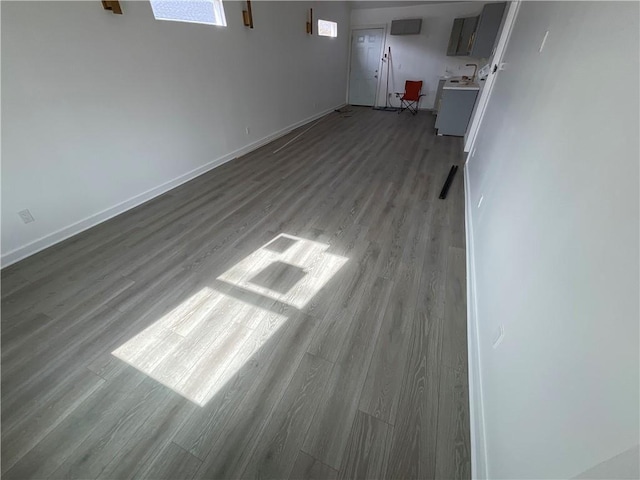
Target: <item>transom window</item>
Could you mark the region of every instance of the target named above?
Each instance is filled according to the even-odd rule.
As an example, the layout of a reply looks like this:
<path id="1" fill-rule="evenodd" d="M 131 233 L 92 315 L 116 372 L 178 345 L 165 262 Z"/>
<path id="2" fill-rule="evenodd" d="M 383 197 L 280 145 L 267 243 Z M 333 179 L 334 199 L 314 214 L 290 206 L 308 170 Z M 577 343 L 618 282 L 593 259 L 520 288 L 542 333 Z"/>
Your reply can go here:
<path id="1" fill-rule="evenodd" d="M 222 0 L 150 0 L 155 19 L 160 20 L 177 21 L 191 23 L 196 23 L 221 26 L 227 26 Z"/>
<path id="2" fill-rule="evenodd" d="M 337 23 L 335 22 L 319 19 L 318 22 L 318 35 L 321 36 L 333 37 L 337 37 Z"/>

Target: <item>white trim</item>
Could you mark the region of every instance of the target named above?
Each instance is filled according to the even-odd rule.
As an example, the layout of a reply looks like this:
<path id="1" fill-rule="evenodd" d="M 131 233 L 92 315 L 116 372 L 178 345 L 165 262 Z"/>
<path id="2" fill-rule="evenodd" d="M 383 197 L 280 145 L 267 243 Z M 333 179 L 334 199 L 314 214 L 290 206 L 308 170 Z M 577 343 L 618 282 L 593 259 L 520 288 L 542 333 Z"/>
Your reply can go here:
<path id="1" fill-rule="evenodd" d="M 469 152 L 473 149 L 481 123 L 485 113 L 498 72 L 494 73 L 490 72 L 480 93 L 474 109 L 470 123 L 464 138 L 464 152 Z M 520 0 L 516 0 L 509 3 L 507 7 L 507 11 L 504 17 L 504 23 L 493 55 L 490 62 L 490 66 L 497 65 L 501 65 L 503 57 L 515 23 L 521 2 Z"/>
<path id="2" fill-rule="evenodd" d="M 474 479 L 479 478 L 484 479 L 488 478 L 488 467 L 486 445 L 486 440 L 481 373 L 481 360 L 478 330 L 477 303 L 473 230 L 471 211 L 472 207 L 468 172 L 468 168 L 465 164 L 464 170 L 465 210 L 466 254 L 467 282 L 467 303 L 468 367 L 470 430 L 471 456 L 471 475 Z"/>
<path id="3" fill-rule="evenodd" d="M 345 103 L 339 105 L 302 120 L 214 160 L 204 165 L 124 201 L 56 231 L 46 235 L 27 244 L 1 255 L 2 268 L 8 266 L 101 223 L 129 210 L 203 174 L 225 163 L 248 153 L 289 133 L 293 130 L 328 114 L 339 108 L 344 107 Z"/>
<path id="4" fill-rule="evenodd" d="M 376 90 L 373 107 L 377 107 L 380 86 L 382 67 L 383 66 L 382 57 L 385 51 L 387 34 L 386 32 L 387 28 L 386 24 L 376 24 L 378 25 L 355 26 L 351 26 L 350 32 L 349 45 L 347 87 L 347 92 L 346 101 L 349 105 L 350 79 L 352 63 L 352 52 L 353 34 L 354 30 L 383 29 L 383 34 L 382 43 L 379 56 L 378 81 L 376 86 Z"/>

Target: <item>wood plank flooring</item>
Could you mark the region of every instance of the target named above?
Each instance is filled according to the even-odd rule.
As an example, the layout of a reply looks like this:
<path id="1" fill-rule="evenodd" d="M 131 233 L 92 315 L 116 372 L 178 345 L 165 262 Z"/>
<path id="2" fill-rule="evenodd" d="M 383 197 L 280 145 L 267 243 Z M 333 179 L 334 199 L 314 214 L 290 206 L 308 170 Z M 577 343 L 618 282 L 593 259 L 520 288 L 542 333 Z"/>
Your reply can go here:
<path id="1" fill-rule="evenodd" d="M 108 479 L 143 478 L 386 479 L 470 478 L 470 460 L 466 341 L 464 205 L 462 174 L 456 176 L 446 201 L 436 198 L 452 163 L 462 164 L 461 139 L 434 136 L 434 117 L 427 113 L 411 116 L 354 107 L 350 116 L 332 113 L 289 145 L 274 153 L 306 127 L 218 168 L 147 203 L 2 270 L 2 478 L 9 479 L 51 478 Z"/>

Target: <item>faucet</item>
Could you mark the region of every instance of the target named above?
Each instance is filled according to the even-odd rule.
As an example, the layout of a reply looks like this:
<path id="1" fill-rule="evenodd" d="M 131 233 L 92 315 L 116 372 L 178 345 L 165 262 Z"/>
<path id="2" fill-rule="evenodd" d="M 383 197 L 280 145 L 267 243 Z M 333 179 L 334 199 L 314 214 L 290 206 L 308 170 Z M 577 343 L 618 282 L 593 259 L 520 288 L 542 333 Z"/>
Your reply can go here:
<path id="1" fill-rule="evenodd" d="M 471 82 L 474 83 L 475 83 L 478 66 L 477 64 L 469 63 L 464 66 L 473 66 L 474 68 L 474 73 L 471 79 Z"/>

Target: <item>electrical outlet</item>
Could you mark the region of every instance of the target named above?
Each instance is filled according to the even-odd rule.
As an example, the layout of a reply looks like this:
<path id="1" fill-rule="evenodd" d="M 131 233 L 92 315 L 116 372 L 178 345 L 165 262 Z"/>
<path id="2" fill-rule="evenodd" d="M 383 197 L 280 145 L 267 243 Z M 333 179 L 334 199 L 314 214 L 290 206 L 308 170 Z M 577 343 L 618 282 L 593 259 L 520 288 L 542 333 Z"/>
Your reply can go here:
<path id="1" fill-rule="evenodd" d="M 497 349 L 497 348 L 502 342 L 504 338 L 505 334 L 504 328 L 503 325 L 499 325 L 498 331 L 496 335 L 492 344 L 493 349 Z"/>
<path id="2" fill-rule="evenodd" d="M 26 209 L 19 212 L 18 213 L 18 214 L 24 223 L 27 224 L 35 221 L 34 217 L 32 215 L 28 209 Z"/>
<path id="3" fill-rule="evenodd" d="M 545 45 L 547 38 L 549 34 L 549 30 L 548 32 L 547 30 L 543 38 L 543 39 L 539 48 L 539 53 L 541 53 Z"/>
<path id="4" fill-rule="evenodd" d="M 247 126 L 245 130 L 247 136 L 248 135 L 250 134 L 250 128 L 248 127 Z"/>
<path id="5" fill-rule="evenodd" d="M 481 196 L 477 205 L 477 208 L 480 208 L 481 205 L 483 201 L 483 198 L 485 197 Z"/>

